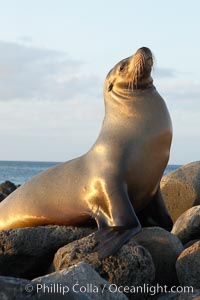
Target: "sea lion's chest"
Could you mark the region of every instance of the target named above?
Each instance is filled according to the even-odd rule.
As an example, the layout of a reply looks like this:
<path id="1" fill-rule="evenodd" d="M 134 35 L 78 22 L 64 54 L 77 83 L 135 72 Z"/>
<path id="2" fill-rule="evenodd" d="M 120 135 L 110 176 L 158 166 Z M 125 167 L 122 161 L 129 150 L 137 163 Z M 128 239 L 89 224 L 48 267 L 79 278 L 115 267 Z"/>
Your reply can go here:
<path id="1" fill-rule="evenodd" d="M 157 135 L 146 137 L 146 139 L 138 140 L 137 141 L 134 147 L 129 155 L 129 160 L 126 156 L 126 164 L 127 168 L 125 172 L 126 183 L 130 199 L 134 206 L 136 210 L 139 210 L 146 206 L 158 189 L 160 180 L 168 162 L 171 142 L 172 133 L 170 128 L 166 128 L 166 130 L 161 133 Z"/>

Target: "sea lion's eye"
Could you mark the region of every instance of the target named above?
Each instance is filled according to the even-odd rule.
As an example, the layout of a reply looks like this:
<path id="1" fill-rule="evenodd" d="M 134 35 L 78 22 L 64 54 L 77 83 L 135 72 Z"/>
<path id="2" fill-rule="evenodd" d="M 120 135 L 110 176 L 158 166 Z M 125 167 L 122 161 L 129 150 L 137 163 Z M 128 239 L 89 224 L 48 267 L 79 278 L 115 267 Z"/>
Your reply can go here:
<path id="1" fill-rule="evenodd" d="M 123 71 L 126 65 L 126 63 L 122 63 L 122 65 L 121 65 L 119 70 L 122 71 Z"/>
<path id="2" fill-rule="evenodd" d="M 111 91 L 113 87 L 113 83 L 111 83 L 108 88 L 108 92 L 110 92 Z"/>

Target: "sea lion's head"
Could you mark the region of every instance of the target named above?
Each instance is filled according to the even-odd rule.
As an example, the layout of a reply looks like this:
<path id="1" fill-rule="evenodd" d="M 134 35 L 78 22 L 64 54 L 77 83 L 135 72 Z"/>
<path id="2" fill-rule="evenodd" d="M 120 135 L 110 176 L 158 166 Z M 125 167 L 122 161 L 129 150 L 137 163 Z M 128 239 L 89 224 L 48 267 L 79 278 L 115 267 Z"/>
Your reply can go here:
<path id="1" fill-rule="evenodd" d="M 153 80 L 151 76 L 151 72 L 153 65 L 153 57 L 152 53 L 150 49 L 146 47 L 141 47 L 143 48 L 139 48 L 135 54 L 121 61 L 115 65 L 107 75 L 104 87 L 104 92 L 105 94 L 109 93 L 113 93 L 125 96 L 126 94 L 129 95 L 136 90 L 143 90 L 152 86 Z"/>

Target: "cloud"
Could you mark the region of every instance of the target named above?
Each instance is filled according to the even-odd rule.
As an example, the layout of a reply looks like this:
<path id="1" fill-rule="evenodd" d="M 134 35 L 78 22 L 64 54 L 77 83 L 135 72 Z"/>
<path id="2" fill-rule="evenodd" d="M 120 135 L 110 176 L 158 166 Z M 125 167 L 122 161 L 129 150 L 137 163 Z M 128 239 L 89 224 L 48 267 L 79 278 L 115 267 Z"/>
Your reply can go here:
<path id="1" fill-rule="evenodd" d="M 159 68 L 155 67 L 157 68 L 153 69 L 153 76 L 156 78 L 162 79 L 165 78 L 173 78 L 177 77 L 178 72 L 174 69 L 166 68 Z"/>
<path id="2" fill-rule="evenodd" d="M 178 80 L 176 81 L 169 81 L 165 83 L 161 82 L 158 86 L 158 89 L 166 101 L 171 110 L 172 110 L 178 114 L 185 116 L 189 116 L 191 119 L 191 121 L 195 119 L 200 119 L 200 86 L 195 81 L 187 80 Z"/>
<path id="3" fill-rule="evenodd" d="M 1 140 L 4 147 L 0 149 L 0 155 L 1 159 L 17 157 L 15 159 L 41 159 L 47 160 L 51 159 L 55 160 L 57 159 L 52 157 L 59 157 L 59 160 L 64 160 L 67 154 L 69 158 L 88 150 L 96 138 L 100 129 L 104 113 L 103 88 L 103 82 L 96 76 L 88 72 L 87 66 L 84 62 L 72 59 L 65 53 L 47 49 L 41 49 L 15 43 L 0 42 L 0 130 Z M 48 153 L 51 153 L 48 159 Z"/>
<path id="4" fill-rule="evenodd" d="M 190 100 L 188 101 L 195 100 L 200 100 L 200 85 L 195 82 L 196 81 L 186 80 L 177 80 L 179 81 L 169 82 L 161 85 L 165 93 L 171 98 L 175 98 L 178 100 Z"/>
<path id="5" fill-rule="evenodd" d="M 91 74 L 87 74 L 83 69 L 84 62 L 72 59 L 66 53 L 48 49 L 42 49 L 31 46 L 15 43 L 0 41 L 0 101 L 9 101 L 19 99 L 28 101 L 31 100 L 57 100 L 55 101 L 73 99 L 79 96 L 95 95 L 98 94 L 97 90 L 100 89 L 101 80 L 97 77 Z"/>
<path id="6" fill-rule="evenodd" d="M 20 42 L 27 43 L 31 43 L 33 41 L 32 37 L 28 36 L 19 36 L 18 39 Z"/>

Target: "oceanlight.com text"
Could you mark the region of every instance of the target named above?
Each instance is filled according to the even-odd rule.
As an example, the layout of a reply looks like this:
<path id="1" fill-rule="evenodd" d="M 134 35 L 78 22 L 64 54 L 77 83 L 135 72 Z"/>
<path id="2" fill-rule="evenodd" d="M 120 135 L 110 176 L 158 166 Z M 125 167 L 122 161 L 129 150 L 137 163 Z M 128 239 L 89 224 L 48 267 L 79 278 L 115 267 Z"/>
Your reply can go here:
<path id="1" fill-rule="evenodd" d="M 192 286 L 175 286 L 169 287 L 166 285 L 162 286 L 158 284 L 155 285 L 145 284 L 138 286 L 119 286 L 115 284 L 106 284 L 99 286 L 91 283 L 83 284 L 77 282 L 72 285 L 65 285 L 61 283 L 47 283 L 49 284 L 44 283 L 28 284 L 25 287 L 26 292 L 30 293 L 34 291 L 38 293 L 51 294 L 58 294 L 65 295 L 70 292 L 75 293 L 103 294 L 105 292 L 113 294 L 117 293 L 132 294 L 148 294 L 152 296 L 157 294 L 168 293 L 193 293 L 194 290 Z"/>

